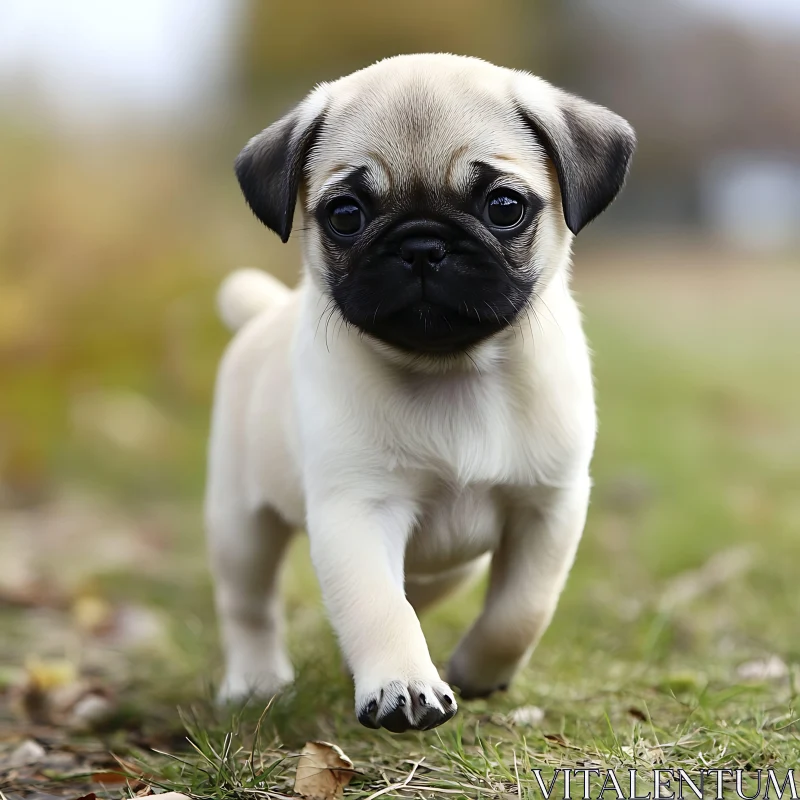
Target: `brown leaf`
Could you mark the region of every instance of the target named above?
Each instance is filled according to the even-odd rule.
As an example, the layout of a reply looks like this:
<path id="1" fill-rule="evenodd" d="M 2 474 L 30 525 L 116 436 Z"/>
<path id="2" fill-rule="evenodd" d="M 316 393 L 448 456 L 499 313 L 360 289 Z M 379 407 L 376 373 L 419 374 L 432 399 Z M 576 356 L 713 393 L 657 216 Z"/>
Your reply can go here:
<path id="1" fill-rule="evenodd" d="M 24 683 L 15 690 L 17 710 L 30 721 L 39 724 L 65 726 L 77 730 L 89 730 L 102 723 L 114 712 L 116 706 L 112 693 L 107 689 L 79 677 L 75 666 L 65 661 L 41 661 L 32 659 L 27 662 Z"/>
<path id="2" fill-rule="evenodd" d="M 114 785 L 128 783 L 128 777 L 124 774 L 119 772 L 106 771 L 102 772 L 96 772 L 91 775 L 91 782 L 106 785 Z"/>
<path id="3" fill-rule="evenodd" d="M 353 763 L 338 746 L 325 742 L 313 741 L 306 743 L 299 757 L 294 787 L 294 792 L 307 800 L 337 800 L 342 797 L 344 788 L 350 781 L 354 773 Z"/>
<path id="4" fill-rule="evenodd" d="M 153 774 L 143 771 L 142 767 L 131 761 L 112 753 L 111 754 L 112 757 L 122 769 L 122 770 L 129 778 L 142 781 L 145 779 L 151 779 L 155 777 Z"/>

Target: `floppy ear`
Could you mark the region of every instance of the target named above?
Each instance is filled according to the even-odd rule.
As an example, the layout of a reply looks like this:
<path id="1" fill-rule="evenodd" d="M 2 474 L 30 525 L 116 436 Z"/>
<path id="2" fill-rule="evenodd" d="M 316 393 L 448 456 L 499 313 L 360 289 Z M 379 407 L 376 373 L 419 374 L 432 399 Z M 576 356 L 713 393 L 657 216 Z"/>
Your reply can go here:
<path id="1" fill-rule="evenodd" d="M 305 163 L 321 127 L 324 117 L 324 109 L 315 110 L 307 100 L 251 139 L 236 159 L 235 170 L 242 191 L 248 204 L 258 219 L 279 236 L 284 243 L 288 240 L 291 232 L 295 205 Z"/>
<path id="2" fill-rule="evenodd" d="M 605 108 L 557 89 L 540 79 L 525 75 L 517 92 L 518 109 L 525 123 L 554 164 L 560 188 L 564 217 L 568 228 L 575 234 L 607 208 L 622 188 L 636 144 L 635 133 L 627 121 Z"/>

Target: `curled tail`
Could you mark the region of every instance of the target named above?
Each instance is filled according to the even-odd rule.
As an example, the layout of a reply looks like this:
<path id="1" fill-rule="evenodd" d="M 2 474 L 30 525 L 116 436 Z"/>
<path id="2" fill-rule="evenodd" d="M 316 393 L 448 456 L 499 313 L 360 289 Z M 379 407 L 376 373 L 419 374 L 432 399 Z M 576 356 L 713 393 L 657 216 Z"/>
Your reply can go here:
<path id="1" fill-rule="evenodd" d="M 224 279 L 217 293 L 217 309 L 222 320 L 232 332 L 239 330 L 251 319 L 268 308 L 284 301 L 289 297 L 291 291 L 286 285 L 267 273 L 253 268 L 243 268 L 234 271 Z"/>

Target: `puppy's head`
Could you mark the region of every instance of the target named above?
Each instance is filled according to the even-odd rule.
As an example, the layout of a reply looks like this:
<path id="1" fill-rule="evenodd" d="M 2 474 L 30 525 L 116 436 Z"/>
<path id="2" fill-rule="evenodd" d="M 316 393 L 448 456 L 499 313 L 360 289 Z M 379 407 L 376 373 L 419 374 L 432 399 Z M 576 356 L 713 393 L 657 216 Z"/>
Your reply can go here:
<path id="1" fill-rule="evenodd" d="M 329 296 L 347 322 L 385 344 L 413 353 L 450 354 L 461 352 L 508 327 L 567 258 L 571 238 L 610 204 L 623 185 L 636 141 L 631 127 L 613 112 L 563 92 L 528 74 L 504 69 L 476 59 L 446 55 L 417 55 L 394 57 L 314 90 L 298 107 L 250 141 L 238 157 L 236 170 L 244 195 L 257 217 L 285 241 L 290 237 L 298 194 L 306 223 L 306 261 L 313 280 Z"/>

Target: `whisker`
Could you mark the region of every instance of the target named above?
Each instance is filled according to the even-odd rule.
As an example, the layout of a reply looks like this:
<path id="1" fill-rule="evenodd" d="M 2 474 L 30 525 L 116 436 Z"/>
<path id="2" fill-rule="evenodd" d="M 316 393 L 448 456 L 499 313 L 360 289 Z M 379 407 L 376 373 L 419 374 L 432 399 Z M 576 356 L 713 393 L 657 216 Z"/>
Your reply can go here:
<path id="1" fill-rule="evenodd" d="M 520 332 L 522 340 L 522 346 L 524 351 L 525 341 L 524 330 L 516 317 L 514 326 L 515 340 L 516 338 L 516 328 L 519 327 Z M 515 308 L 514 304 L 508 296 L 503 292 L 503 296 L 506 301 L 511 309 Z M 503 317 L 508 325 L 507 317 Z"/>
<path id="2" fill-rule="evenodd" d="M 563 330 L 560 325 L 556 317 L 549 308 L 546 302 L 542 297 L 537 297 L 542 303 L 553 321 L 559 329 L 563 336 Z"/>
<path id="3" fill-rule="evenodd" d="M 544 335 L 544 330 L 536 310 L 534 303 L 530 303 L 530 310 L 533 316 L 536 321 L 542 335 Z M 528 314 L 529 324 L 530 326 L 530 314 Z"/>
<path id="4" fill-rule="evenodd" d="M 322 318 L 327 311 L 334 302 L 333 298 L 329 299 L 319 317 L 317 325 L 315 331 L 314 339 L 316 342 L 316 338 L 321 322 Z"/>
<path id="5" fill-rule="evenodd" d="M 489 304 L 488 301 L 484 301 L 484 303 L 489 309 L 489 310 L 493 312 L 496 318 L 498 325 L 500 325 L 500 320 L 496 310 L 495 311 L 494 307 Z"/>
<path id="6" fill-rule="evenodd" d="M 469 352 L 465 350 L 464 355 L 471 361 L 479 375 L 482 375 L 481 371 L 477 363 L 469 353 Z"/>
<path id="7" fill-rule="evenodd" d="M 328 341 L 328 332 L 330 323 L 333 316 L 336 311 L 335 304 L 327 318 L 326 322 L 325 331 L 325 337 L 326 351 L 330 352 Z"/>

